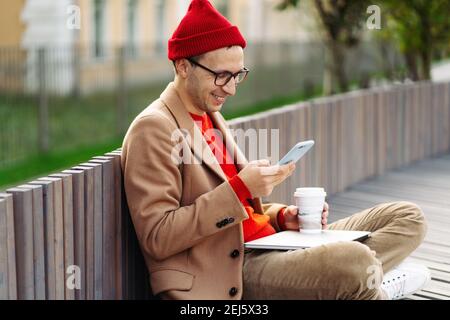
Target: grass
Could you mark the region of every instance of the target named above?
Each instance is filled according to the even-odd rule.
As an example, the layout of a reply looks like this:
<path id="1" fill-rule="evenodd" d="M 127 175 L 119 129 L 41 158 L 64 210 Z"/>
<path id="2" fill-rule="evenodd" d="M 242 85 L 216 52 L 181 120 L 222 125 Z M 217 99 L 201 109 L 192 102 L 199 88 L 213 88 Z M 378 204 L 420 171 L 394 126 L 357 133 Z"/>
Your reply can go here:
<path id="1" fill-rule="evenodd" d="M 122 142 L 119 138 L 105 143 L 88 146 L 85 146 L 62 152 L 53 151 L 44 155 L 35 155 L 30 157 L 25 160 L 13 165 L 0 169 L 0 189 L 2 190 L 22 182 L 29 181 L 41 176 L 67 169 L 70 167 L 88 160 L 94 156 L 103 154 L 116 149 L 120 147 Z"/>
<path id="2" fill-rule="evenodd" d="M 118 118 L 117 103 L 117 94 L 104 92 L 78 98 L 70 97 L 49 97 L 48 110 L 49 152 L 66 152 L 86 145 L 100 145 L 124 134 L 117 131 Z M 1 121 L 0 132 L 0 168 L 24 159 L 33 158 L 39 151 L 38 108 L 35 97 L 6 97 L 2 96 L 0 100 L 0 117 Z M 148 103 L 147 99 L 151 98 L 156 95 L 150 88 L 131 89 L 127 95 L 128 105 L 135 107 L 127 109 L 124 118 L 124 123 L 129 123 L 140 110 L 136 109 L 145 107 Z"/>

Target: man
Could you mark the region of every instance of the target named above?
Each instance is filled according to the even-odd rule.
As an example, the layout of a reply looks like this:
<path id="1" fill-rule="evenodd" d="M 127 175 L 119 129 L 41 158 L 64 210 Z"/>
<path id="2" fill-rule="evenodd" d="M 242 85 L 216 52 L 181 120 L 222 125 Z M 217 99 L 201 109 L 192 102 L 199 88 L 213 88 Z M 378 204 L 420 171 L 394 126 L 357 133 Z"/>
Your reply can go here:
<path id="1" fill-rule="evenodd" d="M 245 251 L 242 243 L 284 230 L 298 230 L 297 207 L 277 203 L 262 204 L 260 197 L 270 195 L 274 187 L 290 176 L 295 169 L 294 163 L 275 168 L 266 159 L 248 163 L 234 141 L 220 110 L 228 97 L 235 95 L 238 84 L 247 77 L 243 53 L 246 43 L 237 27 L 231 25 L 207 0 L 193 0 L 185 16 L 169 41 L 169 58 L 174 63 L 175 77 L 159 98 L 135 118 L 125 137 L 122 148 L 122 166 L 128 205 L 149 272 L 153 293 L 164 299 L 376 299 L 393 298 L 415 290 L 425 283 L 428 276 L 427 270 L 409 265 L 394 268 L 419 245 L 425 235 L 426 227 L 422 212 L 414 203 L 398 202 L 379 205 L 329 225 L 330 229 L 367 230 L 373 232 L 371 237 L 362 244 L 357 242 L 342 242 L 310 249 L 286 252 L 278 251 Z M 327 227 L 328 205 L 324 206 L 322 224 Z M 388 273 L 385 284 L 380 283 L 383 271 Z M 375 274 L 376 282 L 369 279 Z"/>

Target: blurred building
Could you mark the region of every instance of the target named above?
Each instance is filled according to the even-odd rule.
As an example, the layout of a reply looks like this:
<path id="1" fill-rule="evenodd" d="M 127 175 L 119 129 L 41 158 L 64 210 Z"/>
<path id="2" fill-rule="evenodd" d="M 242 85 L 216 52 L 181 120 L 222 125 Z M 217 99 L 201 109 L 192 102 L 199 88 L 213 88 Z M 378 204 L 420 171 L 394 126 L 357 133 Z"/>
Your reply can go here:
<path id="1" fill-rule="evenodd" d="M 0 2 L 0 79 L 5 80 L 2 85 L 31 92 L 39 91 L 39 84 L 45 76 L 46 90 L 57 93 L 65 94 L 72 91 L 87 92 L 114 87 L 120 68 L 125 69 L 128 83 L 137 84 L 171 76 L 170 67 L 166 57 L 166 45 L 168 39 L 187 10 L 191 0 L 15 0 Z M 280 12 L 274 9 L 278 0 L 211 0 L 217 9 L 239 27 L 250 44 L 258 42 L 303 41 L 310 39 L 309 17 L 301 14 L 302 10 L 291 10 Z M 120 65 L 126 61 L 126 68 Z M 7 52 L 10 58 L 6 59 Z"/>

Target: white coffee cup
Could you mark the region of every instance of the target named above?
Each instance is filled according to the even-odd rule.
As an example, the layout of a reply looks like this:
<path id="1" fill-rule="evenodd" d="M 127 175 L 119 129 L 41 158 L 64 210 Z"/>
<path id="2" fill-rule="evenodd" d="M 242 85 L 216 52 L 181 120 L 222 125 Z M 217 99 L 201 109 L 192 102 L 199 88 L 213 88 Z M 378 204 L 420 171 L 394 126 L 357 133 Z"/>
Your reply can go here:
<path id="1" fill-rule="evenodd" d="M 309 187 L 307 188 L 297 188 L 294 194 L 295 203 L 298 208 L 298 216 L 300 228 L 299 232 L 310 233 L 320 233 L 322 229 L 322 215 L 326 194 L 323 188 L 315 187 Z"/>

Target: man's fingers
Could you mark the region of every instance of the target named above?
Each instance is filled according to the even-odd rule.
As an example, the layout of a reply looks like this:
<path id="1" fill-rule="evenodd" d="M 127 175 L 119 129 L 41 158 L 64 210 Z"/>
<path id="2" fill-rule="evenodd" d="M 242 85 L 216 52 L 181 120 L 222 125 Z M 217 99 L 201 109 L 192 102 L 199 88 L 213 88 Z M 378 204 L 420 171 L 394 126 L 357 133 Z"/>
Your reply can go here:
<path id="1" fill-rule="evenodd" d="M 325 201 L 323 210 L 322 215 L 322 225 L 327 225 L 327 219 L 329 215 L 329 206 L 327 202 L 326 203 Z"/>
<path id="2" fill-rule="evenodd" d="M 294 206 L 288 206 L 286 209 L 286 211 L 288 214 L 293 216 L 297 215 L 298 211 L 298 207 Z"/>
<path id="3" fill-rule="evenodd" d="M 259 160 L 258 161 L 258 165 L 261 166 L 270 166 L 270 160 L 266 159 L 261 159 Z"/>
<path id="4" fill-rule="evenodd" d="M 277 185 L 283 182 L 285 179 L 291 175 L 291 172 L 287 171 L 289 172 L 285 172 L 282 174 L 273 175 L 272 177 L 274 180 L 272 182 L 273 185 Z"/>
<path id="5" fill-rule="evenodd" d="M 295 168 L 295 164 L 291 163 L 280 167 L 280 174 L 281 174 L 287 177 L 288 176 L 294 172 Z"/>
<path id="6" fill-rule="evenodd" d="M 260 171 L 261 175 L 268 176 L 274 176 L 278 175 L 280 171 L 280 167 L 277 165 L 273 166 L 260 167 Z"/>
<path id="7" fill-rule="evenodd" d="M 273 185 L 277 185 L 283 182 L 288 176 L 286 175 L 282 175 L 278 176 L 274 176 L 275 178 L 273 183 L 275 184 Z"/>
<path id="8" fill-rule="evenodd" d="M 286 177 L 290 174 L 295 170 L 295 165 L 293 165 L 287 164 L 289 165 L 278 166 L 280 165 L 275 165 L 271 166 L 261 167 L 260 170 L 261 175 L 277 176 Z"/>
<path id="9" fill-rule="evenodd" d="M 270 161 L 267 159 L 257 159 L 259 160 L 254 160 L 249 162 L 249 164 L 253 164 L 259 166 L 265 167 L 270 166 Z"/>

